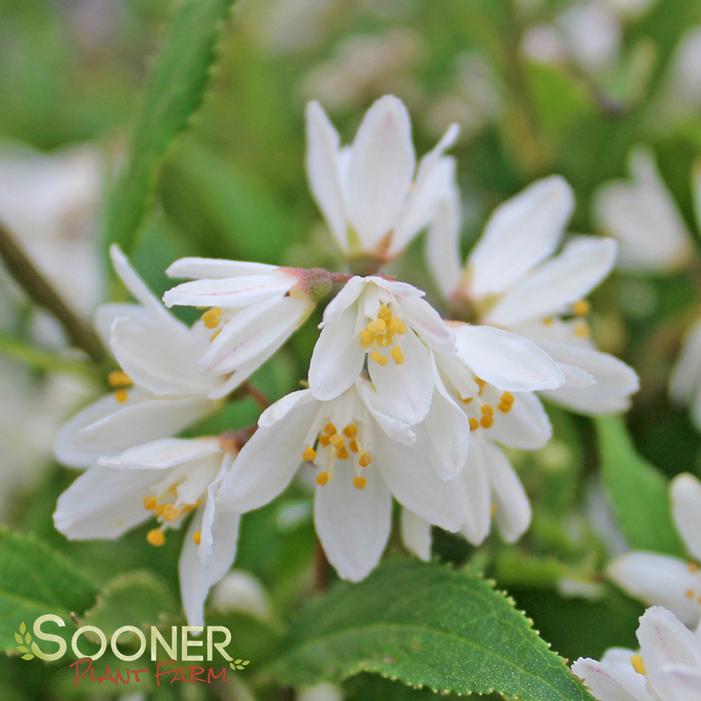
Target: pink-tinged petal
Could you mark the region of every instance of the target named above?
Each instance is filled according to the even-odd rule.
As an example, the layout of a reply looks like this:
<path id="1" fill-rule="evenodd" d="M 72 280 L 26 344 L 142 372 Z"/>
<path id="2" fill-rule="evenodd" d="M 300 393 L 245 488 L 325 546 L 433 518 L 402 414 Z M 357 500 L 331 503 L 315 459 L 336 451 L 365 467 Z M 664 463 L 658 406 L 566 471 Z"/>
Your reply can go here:
<path id="1" fill-rule="evenodd" d="M 455 327 L 459 358 L 480 378 L 499 389 L 518 392 L 557 388 L 565 381 L 562 371 L 548 353 L 527 338 L 488 326 L 462 324 Z"/>
<path id="2" fill-rule="evenodd" d="M 689 554 L 697 560 L 701 560 L 701 482 L 691 474 L 686 473 L 676 476 L 670 485 L 670 493 L 673 515 L 676 527 L 683 539 Z"/>
<path id="3" fill-rule="evenodd" d="M 350 307 L 324 326 L 316 343 L 313 351 L 309 369 L 309 387 L 316 398 L 322 400 L 330 400 L 339 396 L 350 387 L 360 375 L 365 361 L 366 354 L 359 341 L 359 337 L 356 331 L 357 313 L 354 307 Z"/>
<path id="4" fill-rule="evenodd" d="M 367 112 L 359 128 L 354 141 L 349 165 L 347 187 L 347 203 L 349 217 L 364 247 L 373 247 L 396 225 L 399 214 L 409 191 L 415 168 L 415 156 L 411 136 L 411 126 L 408 113 L 402 102 L 393 96 L 385 96 L 376 101 Z"/>
<path id="5" fill-rule="evenodd" d="M 701 668 L 701 645 L 695 635 L 682 624 L 671 612 L 660 606 L 653 606 L 646 611 L 641 618 L 637 632 L 637 636 L 646 668 L 653 670 L 662 668 L 666 665 L 686 665 L 696 668 Z"/>
<path id="6" fill-rule="evenodd" d="M 364 278 L 355 276 L 350 279 L 326 307 L 324 311 L 323 318 L 320 328 L 331 322 L 345 311 L 356 302 L 365 288 L 368 278 Z"/>
<path id="7" fill-rule="evenodd" d="M 354 486 L 352 473 L 345 464 L 338 467 L 327 484 L 316 487 L 314 506 L 315 528 L 329 562 L 333 565 L 341 578 L 352 581 L 359 581 L 365 578 L 378 564 L 390 535 L 392 506 L 391 494 L 377 469 L 364 472 L 366 484 L 362 490 Z"/>
<path id="8" fill-rule="evenodd" d="M 196 257 L 187 257 L 176 260 L 167 268 L 166 273 L 169 277 L 176 278 L 199 279 L 210 279 L 233 278 L 242 276 L 261 275 L 274 272 L 279 267 L 263 263 Z"/>
<path id="9" fill-rule="evenodd" d="M 340 142 L 338 134 L 318 102 L 313 101 L 307 104 L 306 115 L 306 131 L 307 141 L 306 164 L 307 176 L 311 192 L 325 218 L 334 237 L 343 251 L 348 250 L 347 221 L 339 163 L 340 157 Z"/>
<path id="10" fill-rule="evenodd" d="M 552 176 L 538 181 L 498 207 L 488 221 L 482 236 L 473 249 L 468 260 L 468 268 L 470 276 L 469 289 L 471 296 L 478 298 L 503 292 L 526 275 L 532 269 L 555 251 L 574 208 L 574 197 L 570 185 L 560 176 Z"/>
<path id="11" fill-rule="evenodd" d="M 297 282 L 294 276 L 276 272 L 272 274 L 252 275 L 233 278 L 199 280 L 183 283 L 167 291 L 164 295 L 164 302 L 169 307 L 176 305 L 207 307 L 241 308 L 276 297 L 282 297 Z"/>
<path id="12" fill-rule="evenodd" d="M 645 677 L 637 673 L 631 666 L 629 669 L 610 666 L 589 658 L 580 658 L 572 665 L 572 671 L 584 682 L 595 698 L 601 701 L 655 701 L 645 688 Z"/>
<path id="13" fill-rule="evenodd" d="M 663 668 L 651 670 L 648 674 L 649 685 L 663 701 L 694 701 L 701 698 L 701 668 L 694 668 L 683 665 L 667 665 Z"/>
<path id="14" fill-rule="evenodd" d="M 612 239 L 602 239 L 594 237 L 578 237 L 567 244 L 560 255 L 537 268 L 508 290 L 500 300 L 487 313 L 483 320 L 484 323 L 505 327 L 566 312 L 573 303 L 585 297 L 607 277 L 610 272 L 616 257 L 616 242 Z"/>
<path id="15" fill-rule="evenodd" d="M 431 555 L 432 535 L 432 527 L 429 522 L 405 508 L 402 508 L 400 516 L 400 530 L 402 542 L 405 548 L 411 553 L 420 559 L 426 561 L 430 560 Z"/>
<path id="16" fill-rule="evenodd" d="M 72 540 L 111 539 L 117 538 L 129 530 L 152 518 L 152 513 L 143 508 L 143 498 L 151 493 L 151 487 L 161 478 L 157 472 L 150 471 L 136 471 L 128 473 L 103 467 L 92 467 L 78 477 L 64 493 L 59 497 L 54 515 L 54 524 L 57 530 Z"/>

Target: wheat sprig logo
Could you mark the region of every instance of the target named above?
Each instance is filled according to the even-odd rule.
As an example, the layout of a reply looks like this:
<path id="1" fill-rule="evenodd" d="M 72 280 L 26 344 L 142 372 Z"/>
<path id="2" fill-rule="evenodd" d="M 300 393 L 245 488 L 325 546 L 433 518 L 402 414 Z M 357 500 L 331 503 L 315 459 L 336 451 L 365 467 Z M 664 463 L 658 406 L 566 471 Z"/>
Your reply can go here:
<path id="1" fill-rule="evenodd" d="M 21 653 L 21 659 L 26 660 L 30 660 L 35 657 L 34 653 L 31 651 L 32 637 L 31 633 L 27 629 L 26 624 L 22 621 L 19 627 L 19 631 L 14 634 L 17 645 L 17 650 Z"/>
<path id="2" fill-rule="evenodd" d="M 250 660 L 246 660 L 241 658 L 238 658 L 229 663 L 229 667 L 233 670 L 238 671 L 242 671 L 250 664 Z"/>

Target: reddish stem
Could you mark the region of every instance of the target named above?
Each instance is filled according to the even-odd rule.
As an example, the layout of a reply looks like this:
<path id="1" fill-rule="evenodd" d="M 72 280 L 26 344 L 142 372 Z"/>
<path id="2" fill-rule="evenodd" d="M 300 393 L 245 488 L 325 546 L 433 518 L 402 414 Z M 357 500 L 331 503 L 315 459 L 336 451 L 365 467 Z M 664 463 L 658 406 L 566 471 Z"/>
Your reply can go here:
<path id="1" fill-rule="evenodd" d="M 249 382 L 247 382 L 242 386 L 242 390 L 255 400 L 260 407 L 264 410 L 270 406 L 270 402 L 263 392 L 261 391 Z"/>

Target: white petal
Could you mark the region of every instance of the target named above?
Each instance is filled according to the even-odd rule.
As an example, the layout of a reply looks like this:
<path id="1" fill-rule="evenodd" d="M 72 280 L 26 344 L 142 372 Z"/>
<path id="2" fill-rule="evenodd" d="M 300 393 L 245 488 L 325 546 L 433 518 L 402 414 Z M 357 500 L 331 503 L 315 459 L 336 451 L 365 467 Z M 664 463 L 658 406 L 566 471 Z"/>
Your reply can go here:
<path id="1" fill-rule="evenodd" d="M 519 539 L 527 529 L 530 523 L 532 513 L 528 497 L 518 477 L 506 457 L 497 446 L 488 441 L 484 441 L 485 461 L 495 507 L 495 519 L 502 537 L 507 542 L 512 543 Z"/>
<path id="2" fill-rule="evenodd" d="M 188 306 L 240 308 L 275 297 L 282 297 L 296 282 L 295 276 L 279 273 L 252 275 L 233 278 L 215 279 L 206 279 L 183 283 L 167 291 L 164 295 L 164 301 L 167 306 L 182 305 Z"/>
<path id="3" fill-rule="evenodd" d="M 543 341 L 539 341 L 539 345 L 554 359 L 580 368 L 595 378 L 596 384 L 590 387 L 565 387 L 544 393 L 548 398 L 575 411 L 587 414 L 613 413 L 623 411 L 629 404 L 631 395 L 636 392 L 639 386 L 638 376 L 630 366 L 612 355 L 595 350 L 585 344 Z"/>
<path id="4" fill-rule="evenodd" d="M 462 261 L 460 249 L 461 209 L 460 196 L 458 190 L 454 189 L 438 203 L 434 217 L 431 221 L 425 243 L 425 256 L 427 265 L 434 281 L 445 299 L 449 299 L 459 285 L 462 274 Z"/>
<path id="5" fill-rule="evenodd" d="M 150 471 L 135 471 L 131 473 L 99 467 L 93 467 L 80 475 L 59 498 L 54 515 L 54 524 L 57 530 L 72 540 L 103 539 L 113 539 L 151 518 L 152 514 L 143 508 L 143 498 L 151 493 L 151 487 L 159 478 L 158 474 Z"/>
<path id="6" fill-rule="evenodd" d="M 662 668 L 651 670 L 648 674 L 649 683 L 659 697 L 665 701 L 694 701 L 701 698 L 701 669 L 682 665 L 666 665 Z"/>
<path id="7" fill-rule="evenodd" d="M 420 559 L 426 561 L 430 560 L 432 539 L 431 526 L 429 522 L 407 509 L 402 508 L 400 518 L 400 529 L 402 542 L 405 548 L 411 553 Z"/>
<path id="8" fill-rule="evenodd" d="M 284 396 L 265 409 L 259 417 L 258 424 L 261 428 L 270 427 L 282 419 L 294 408 L 298 405 L 302 405 L 314 401 L 309 389 L 300 389 L 292 392 Z"/>
<path id="9" fill-rule="evenodd" d="M 571 188 L 561 176 L 552 176 L 538 181 L 498 207 L 488 221 L 483 234 L 469 256 L 468 267 L 471 275 L 470 288 L 471 296 L 478 297 L 502 292 L 519 280 L 530 270 L 554 252 L 574 208 L 574 198 Z"/>
<path id="10" fill-rule="evenodd" d="M 364 406 L 385 434 L 391 439 L 407 445 L 413 445 L 416 439 L 415 433 L 408 424 L 395 418 L 390 415 L 392 400 L 380 395 L 367 379 L 360 377 L 354 385 Z"/>
<path id="11" fill-rule="evenodd" d="M 637 632 L 637 636 L 646 668 L 653 670 L 672 664 L 688 665 L 697 668 L 701 668 L 701 645 L 694 634 L 689 630 L 669 611 L 659 606 L 655 606 L 648 609 L 641 618 Z"/>
<path id="12" fill-rule="evenodd" d="M 255 262 L 195 257 L 185 257 L 175 261 L 167 268 L 166 273 L 169 277 L 177 278 L 200 279 L 233 278 L 241 276 L 261 275 L 278 270 L 277 266 Z"/>
<path id="13" fill-rule="evenodd" d="M 103 467 L 117 468 L 135 470 L 157 470 L 170 468 L 207 457 L 219 453 L 221 449 L 218 438 L 199 438 L 195 439 L 165 438 L 128 449 L 117 455 L 104 457 L 99 460 L 99 465 Z"/>
<path id="14" fill-rule="evenodd" d="M 688 331 L 683 342 L 681 353 L 672 371 L 669 390 L 671 398 L 678 403 L 689 403 L 701 386 L 701 321 L 696 321 Z"/>
<path id="15" fill-rule="evenodd" d="M 391 440 L 377 431 L 375 442 L 376 459 L 372 466 L 380 470 L 392 493 L 399 503 L 431 523 L 450 531 L 457 531 L 462 522 L 461 509 L 450 483 L 440 479 L 430 465 L 429 452 L 430 448 L 424 434 L 417 433 L 417 440 L 414 446 L 406 446 Z"/>
<path id="16" fill-rule="evenodd" d="M 331 231 L 343 251 L 347 251 L 348 245 L 346 213 L 339 167 L 340 152 L 338 135 L 322 107 L 315 101 L 307 103 L 306 116 L 306 135 L 307 139 L 306 166 L 308 182 L 313 195 L 328 224 Z"/>
<path id="17" fill-rule="evenodd" d="M 691 571 L 688 564 L 677 558 L 660 554 L 644 552 L 632 552 L 612 560 L 607 569 L 607 576 L 631 596 L 649 605 L 659 604 L 669 609 L 686 624 L 696 623 L 701 615 L 701 606 L 696 597 L 690 598 L 685 595 L 689 591 L 701 593 L 701 576 Z"/>
<path id="18" fill-rule="evenodd" d="M 300 464 L 306 436 L 319 409 L 319 404 L 309 394 L 301 398 L 276 423 L 258 429 L 240 451 L 232 469 L 223 482 L 216 500 L 232 509 L 243 513 L 260 507 L 270 502 L 284 490 L 292 479 Z"/>
<path id="19" fill-rule="evenodd" d="M 601 239 L 593 237 L 578 237 L 567 244 L 560 255 L 537 268 L 508 290 L 495 306 L 488 311 L 483 322 L 504 327 L 565 312 L 571 304 L 585 297 L 609 274 L 616 257 L 616 243 L 611 239 Z"/>
<path id="20" fill-rule="evenodd" d="M 384 367 L 373 360 L 368 359 L 368 369 L 370 377 L 378 392 L 388 404 L 392 416 L 410 425 L 420 422 L 426 417 L 430 406 L 434 387 L 431 354 L 427 348 L 410 328 L 401 340 L 401 346 L 404 356 L 404 362 L 399 366 L 390 359 Z"/>
<path id="21" fill-rule="evenodd" d="M 487 432 L 490 438 L 511 447 L 529 450 L 535 450 L 543 447 L 549 440 L 552 435 L 552 428 L 549 418 L 537 396 L 531 393 L 517 393 L 511 410 L 504 415 L 499 409 L 493 425 Z"/>
<path id="22" fill-rule="evenodd" d="M 489 482 L 487 475 L 489 468 L 487 464 L 483 445 L 485 440 L 474 436 L 470 445 L 470 450 L 466 464 L 462 472 L 453 482 L 458 497 L 462 507 L 464 520 L 462 531 L 465 537 L 472 545 L 479 546 L 489 534 L 491 519 L 491 502 Z"/>
<path id="23" fill-rule="evenodd" d="M 627 669 L 610 666 L 589 658 L 579 658 L 572 666 L 572 670 L 579 678 L 583 680 L 596 699 L 600 701 L 655 701 L 645 689 L 645 677 L 639 674 L 631 667 Z"/>
<path id="24" fill-rule="evenodd" d="M 701 560 L 701 482 L 691 474 L 686 473 L 679 475 L 673 479 L 670 488 L 670 493 L 673 515 L 676 527 L 683 539 L 687 549 L 691 556 L 697 560 Z"/>
<path id="25" fill-rule="evenodd" d="M 206 347 L 190 329 L 174 321 L 147 320 L 140 318 L 124 318 L 115 320 L 112 328 L 111 347 L 120 366 L 131 377 L 135 384 L 148 390 L 158 396 L 203 395 L 217 384 L 218 379 L 197 369 L 197 363 Z"/>
<path id="26" fill-rule="evenodd" d="M 415 297 L 405 297 L 400 301 L 401 313 L 407 322 L 433 350 L 446 353 L 455 353 L 456 349 L 454 332 L 443 320 L 436 310 L 424 299 Z"/>
<path id="27" fill-rule="evenodd" d="M 203 418 L 212 411 L 215 405 L 205 398 L 161 399 L 139 396 L 137 392 L 131 392 L 128 401 L 122 404 L 116 401 L 113 395 L 106 396 L 82 410 L 66 423 L 58 432 L 54 444 L 54 454 L 60 463 L 74 467 L 88 467 L 104 456 L 121 452 L 130 447 L 176 434 L 192 423 Z"/>
<path id="28" fill-rule="evenodd" d="M 415 168 L 415 156 L 411 136 L 411 126 L 408 114 L 402 102 L 393 96 L 385 96 L 376 101 L 367 112 L 358 130 L 353 144 L 348 172 L 347 195 L 349 217 L 365 247 L 372 247 L 395 226 L 409 189 Z"/>
<path id="29" fill-rule="evenodd" d="M 134 297 L 139 302 L 153 313 L 160 316 L 170 316 L 163 306 L 161 302 L 149 289 L 132 266 L 128 259 L 117 244 L 110 245 L 110 255 L 115 271 L 120 278 L 127 289 Z"/>
<path id="30" fill-rule="evenodd" d="M 331 322 L 356 302 L 368 283 L 368 278 L 354 276 L 348 281 L 338 293 L 324 309 L 323 318 L 320 328 Z"/>
<path id="31" fill-rule="evenodd" d="M 528 339 L 496 328 L 465 324 L 455 327 L 459 356 L 477 375 L 488 383 L 502 390 L 515 391 L 529 391 L 559 387 L 564 380 L 562 371 L 548 354 Z"/>
<path id="32" fill-rule="evenodd" d="M 349 307 L 331 321 L 325 324 L 315 345 L 312 355 L 309 371 L 309 386 L 315 397 L 322 400 L 330 400 L 340 395 L 352 385 L 362 370 L 366 354 L 360 343 L 356 330 L 357 312 L 356 307 Z"/>
<path id="33" fill-rule="evenodd" d="M 149 310 L 138 304 L 124 303 L 119 304 L 115 303 L 101 304 L 96 310 L 93 323 L 99 337 L 105 348 L 109 349 L 111 341 L 111 332 L 113 323 L 120 318 L 138 318 L 146 320 L 152 320 L 161 318 L 160 315 L 156 316 Z"/>
<path id="34" fill-rule="evenodd" d="M 314 502 L 315 528 L 328 559 L 342 578 L 352 581 L 359 581 L 365 578 L 378 564 L 390 534 L 392 505 L 390 492 L 377 470 L 366 471 L 367 485 L 362 491 L 353 486 L 353 476 L 345 465 L 338 468 L 330 481 L 322 487 L 317 487 Z"/>

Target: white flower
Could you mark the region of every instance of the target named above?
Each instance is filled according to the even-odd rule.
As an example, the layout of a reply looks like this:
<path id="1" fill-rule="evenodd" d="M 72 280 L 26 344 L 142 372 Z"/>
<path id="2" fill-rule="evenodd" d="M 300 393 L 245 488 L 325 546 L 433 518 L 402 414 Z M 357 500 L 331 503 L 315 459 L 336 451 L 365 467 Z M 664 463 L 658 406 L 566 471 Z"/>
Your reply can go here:
<path id="1" fill-rule="evenodd" d="M 426 424 L 436 432 L 439 426 L 447 427 L 454 412 L 458 412 L 458 422 L 470 431 L 469 449 L 458 471 L 439 473 L 450 485 L 459 500 L 463 516 L 462 534 L 477 546 L 485 540 L 494 518 L 505 541 L 514 542 L 524 533 L 530 523 L 531 509 L 527 495 L 516 474 L 499 445 L 532 450 L 544 446 L 553 432 L 547 415 L 533 390 L 557 387 L 563 380 L 562 371 L 548 355 L 529 340 L 495 328 L 462 324 L 454 327 L 458 346 L 458 355 L 435 354 L 438 373 L 437 389 Z M 430 552 L 430 525 L 414 514 L 403 512 L 401 524 L 403 541 L 408 549 L 424 560 Z"/>
<path id="2" fill-rule="evenodd" d="M 639 145 L 629 153 L 628 165 L 631 179 L 614 181 L 605 184 L 595 194 L 593 202 L 593 214 L 599 228 L 619 241 L 619 255 L 618 264 L 624 269 L 650 271 L 671 271 L 684 266 L 690 262 L 693 254 L 693 247 L 690 232 L 669 191 L 660 176 L 652 152 Z"/>
<path id="3" fill-rule="evenodd" d="M 453 160 L 443 154 L 455 141 L 458 131 L 457 125 L 451 126 L 433 150 L 422 158 L 415 173 L 416 159 L 411 137 L 411 125 L 405 105 L 394 96 L 384 96 L 374 103 L 365 115 L 351 147 L 341 148 L 339 136 L 318 102 L 310 102 L 307 107 L 307 172 L 311 191 L 338 245 L 346 256 L 369 255 L 385 260 L 396 257 L 429 222 L 452 177 Z"/>
<path id="4" fill-rule="evenodd" d="M 629 396 L 638 389 L 638 377 L 629 366 L 611 355 L 598 351 L 589 338 L 589 327 L 584 318 L 590 306 L 583 298 L 607 276 L 614 262 L 616 248 L 614 240 L 582 236 L 571 239 L 558 255 L 554 255 L 574 206 L 572 190 L 562 177 L 553 176 L 536 182 L 497 208 L 487 222 L 484 232 L 469 254 L 463 274 L 459 275 L 458 210 L 456 204 L 445 208 L 445 216 L 438 217 L 428 236 L 427 262 L 445 295 L 457 304 L 466 304 L 479 323 L 503 328 L 532 339 L 561 365 L 566 381 L 562 387 L 543 393 L 549 398 L 576 411 L 587 413 L 606 413 L 624 410 L 629 404 Z"/>
<path id="5" fill-rule="evenodd" d="M 213 608 L 222 613 L 239 612 L 258 618 L 263 621 L 269 621 L 272 617 L 270 602 L 267 594 L 261 582 L 251 574 L 243 570 L 232 570 L 213 588 L 211 602 Z"/>
<path id="6" fill-rule="evenodd" d="M 670 72 L 663 96 L 664 103 L 663 108 L 672 113 L 681 117 L 688 116 L 693 116 L 701 105 L 701 87 L 699 83 L 698 76 L 701 69 L 701 25 L 697 24 L 686 31 L 681 37 L 672 60 Z"/>
<path id="7" fill-rule="evenodd" d="M 351 279 L 325 309 L 320 334 L 312 355 L 309 373 L 310 389 L 316 398 L 323 400 L 333 399 L 352 386 L 367 362 L 368 373 L 377 390 L 390 405 L 392 415 L 411 425 L 421 421 L 428 412 L 434 388 L 431 351 L 455 352 L 454 335 L 433 308 L 423 299 L 424 293 L 411 285 L 374 276 L 356 277 Z"/>
<path id="8" fill-rule="evenodd" d="M 111 255 L 116 272 L 139 304 L 106 304 L 97 309 L 96 326 L 105 343 L 110 347 L 122 370 L 109 373 L 109 383 L 115 390 L 82 410 L 59 430 L 54 445 L 54 455 L 62 464 L 83 468 L 95 464 L 99 458 L 119 453 L 129 447 L 174 435 L 215 410 L 219 405 L 218 397 L 225 394 L 231 383 L 231 378 L 225 375 L 214 375 L 198 369 L 197 362 L 208 346 L 208 333 L 200 324 L 190 329 L 172 316 L 146 286 L 118 248 L 113 245 Z"/>
<path id="9" fill-rule="evenodd" d="M 194 512 L 184 541 L 179 563 L 181 596 L 189 625 L 203 625 L 203 607 L 209 588 L 225 574 L 233 562 L 238 532 L 239 516 L 216 502 L 215 496 L 221 482 L 230 471 L 236 451 L 229 441 L 208 437 L 193 439 L 163 439 L 140 445 L 113 456 L 101 458 L 95 466 L 82 473 L 59 498 L 54 516 L 55 528 L 72 540 L 115 539 L 131 529 L 155 517 L 158 525 L 147 533 L 147 541 L 156 548 L 164 544 L 168 529 L 179 528 L 188 515 Z"/>
<path id="10" fill-rule="evenodd" d="M 698 701 L 701 697 L 701 633 L 692 633 L 668 611 L 661 607 L 651 607 L 640 619 L 637 636 L 640 647 L 639 652 L 622 648 L 610 648 L 600 662 L 589 658 L 580 658 L 572 666 L 573 672 L 582 679 L 598 701 Z"/>
<path id="11" fill-rule="evenodd" d="M 377 565 L 387 542 L 391 527 L 392 495 L 403 505 L 431 523 L 453 531 L 459 530 L 463 515 L 449 483 L 439 478 L 434 447 L 438 445 L 453 446 L 440 452 L 441 460 L 464 461 L 466 445 L 452 422 L 442 428 L 439 422 L 411 427 L 390 417 L 382 399 L 366 379 L 359 380 L 334 401 L 318 401 L 309 389 L 293 392 L 269 407 L 260 417 L 258 430 L 242 449 L 229 478 L 223 484 L 218 498 L 237 511 L 246 512 L 267 504 L 287 487 L 303 461 L 307 468 L 315 470 L 314 518 L 317 533 L 329 560 L 341 577 L 354 581 L 361 580 Z M 442 465 L 443 471 L 455 473 L 460 465 Z"/>
<path id="12" fill-rule="evenodd" d="M 243 382 L 281 347 L 294 331 L 306 320 L 313 309 L 317 283 L 325 291 L 330 284 L 324 276 L 316 281 L 313 270 L 305 279 L 304 272 L 261 263 L 199 258 L 183 258 L 173 263 L 167 270 L 168 276 L 193 278 L 193 281 L 180 284 L 165 293 L 164 301 L 167 306 L 181 305 L 210 308 L 202 315 L 202 323 L 210 332 L 211 343 L 198 361 L 198 367 L 217 373 L 231 373 L 230 379 L 220 396 L 228 393 Z"/>
<path id="13" fill-rule="evenodd" d="M 676 557 L 649 552 L 632 552 L 615 559 L 608 567 L 607 574 L 619 586 L 630 595 L 648 604 L 659 604 L 671 610 L 680 620 L 689 625 L 698 623 L 701 618 L 701 572 L 696 562 L 686 562 Z M 673 480 L 670 489 L 672 512 L 676 527 L 684 542 L 689 555 L 697 561 L 701 561 L 701 482 L 690 474 L 681 474 Z"/>

